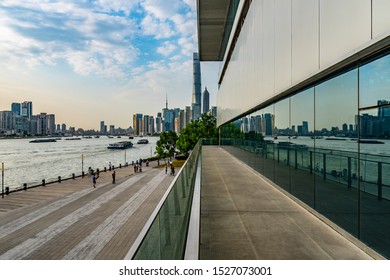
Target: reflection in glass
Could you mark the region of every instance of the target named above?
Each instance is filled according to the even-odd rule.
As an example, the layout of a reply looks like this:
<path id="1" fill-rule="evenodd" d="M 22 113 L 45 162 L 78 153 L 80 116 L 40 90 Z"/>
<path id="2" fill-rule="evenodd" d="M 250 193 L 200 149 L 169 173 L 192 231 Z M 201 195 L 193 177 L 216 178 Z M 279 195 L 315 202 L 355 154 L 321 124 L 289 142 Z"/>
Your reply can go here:
<path id="1" fill-rule="evenodd" d="M 317 210 L 353 234 L 357 236 L 358 232 L 358 215 L 357 211 L 358 191 L 349 184 L 349 174 L 351 174 L 351 162 L 348 158 L 357 158 L 358 145 L 356 139 L 351 138 L 357 135 L 356 130 L 354 126 L 358 104 L 357 69 L 355 69 L 329 80 L 324 82 L 315 87 L 315 160 L 314 160 L 316 176 L 315 181 L 316 199 L 315 204 Z"/>
<path id="2" fill-rule="evenodd" d="M 275 133 L 274 140 L 274 149 L 275 175 L 275 183 L 290 192 L 290 170 L 288 166 L 289 164 L 291 151 L 290 148 L 290 137 L 291 133 L 290 128 L 290 99 L 285 99 L 275 104 L 274 108 L 275 112 L 274 120 L 275 124 L 274 133 Z"/>
<path id="3" fill-rule="evenodd" d="M 275 120 L 274 105 L 270 105 L 262 110 L 261 119 L 262 117 L 262 127 L 264 138 L 264 152 L 265 156 L 264 163 L 264 175 L 273 181 L 274 181 L 275 177 L 275 172 L 274 170 L 275 164 L 274 160 L 275 156 L 274 138 L 276 137 L 275 132 Z"/>
<path id="4" fill-rule="evenodd" d="M 359 82 L 360 88 L 360 108 L 363 108 L 380 105 L 390 105 L 390 55 L 388 55 L 360 67 L 360 78 Z M 390 107 L 377 110 L 382 112 L 380 113 L 386 114 L 390 118 Z"/>
<path id="5" fill-rule="evenodd" d="M 360 156 L 360 178 L 361 216 L 361 238 L 366 244 L 375 248 L 379 248 L 380 252 L 388 256 L 390 255 L 390 139 L 377 139 L 369 138 L 369 127 L 371 127 L 372 136 L 389 135 L 390 129 L 390 117 L 381 116 L 379 107 L 374 109 L 360 112 L 360 125 L 361 135 L 365 137 L 359 140 Z M 378 98 L 373 95 L 373 99 Z"/>
<path id="6" fill-rule="evenodd" d="M 292 151 L 290 155 L 291 183 L 291 193 L 298 198 L 310 206 L 314 208 L 314 174 L 313 176 L 314 149 L 314 88 L 311 88 L 295 95 L 290 98 L 291 114 L 291 145 Z"/>

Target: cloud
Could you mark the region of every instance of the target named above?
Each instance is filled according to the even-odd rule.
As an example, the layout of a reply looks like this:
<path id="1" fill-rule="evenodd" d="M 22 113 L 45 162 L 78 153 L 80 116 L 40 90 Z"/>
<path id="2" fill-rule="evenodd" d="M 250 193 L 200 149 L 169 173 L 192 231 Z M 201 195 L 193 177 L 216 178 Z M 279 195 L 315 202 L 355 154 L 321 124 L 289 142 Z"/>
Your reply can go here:
<path id="1" fill-rule="evenodd" d="M 190 56 L 196 48 L 196 38 L 194 34 L 196 23 L 193 1 L 187 0 L 115 0 L 52 1 L 32 0 L 3 0 L 0 4 L 0 22 L 2 37 L 0 43 L 0 64 L 4 67 L 16 69 L 22 67 L 26 71 L 42 64 L 55 65 L 59 60 L 66 61 L 76 73 L 83 75 L 97 75 L 107 77 L 112 75 L 123 77 L 128 73 L 129 69 L 144 64 L 145 59 L 159 59 L 158 55 L 165 57 L 170 55 L 180 47 L 180 51 L 174 55 Z"/>
<path id="2" fill-rule="evenodd" d="M 171 53 L 177 49 L 177 47 L 173 44 L 169 42 L 164 42 L 163 45 L 157 48 L 157 52 L 165 56 L 167 56 L 171 54 Z"/>

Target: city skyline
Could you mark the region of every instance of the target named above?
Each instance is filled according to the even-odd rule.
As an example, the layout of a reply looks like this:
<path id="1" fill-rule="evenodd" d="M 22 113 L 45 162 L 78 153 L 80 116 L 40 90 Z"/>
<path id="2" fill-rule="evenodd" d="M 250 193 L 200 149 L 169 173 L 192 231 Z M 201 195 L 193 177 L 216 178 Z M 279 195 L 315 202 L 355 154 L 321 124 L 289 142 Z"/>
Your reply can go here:
<path id="1" fill-rule="evenodd" d="M 56 122 L 87 129 L 98 129 L 101 119 L 120 127 L 132 127 L 132 116 L 139 112 L 154 116 L 163 109 L 167 93 L 172 108 L 183 108 L 191 103 L 192 85 L 192 54 L 197 51 L 196 20 L 195 1 L 185 0 L 171 0 L 170 5 L 166 5 L 166 1 L 148 0 L 146 1 L 117 1 L 110 3 L 103 1 L 96 1 L 86 4 L 75 1 L 43 3 L 39 1 L 3 1 L 0 5 L 0 26 L 3 30 L 0 45 L 0 111 L 10 110 L 10 104 L 16 100 L 28 100 L 34 103 L 34 112 L 56 112 Z M 218 63 L 202 63 L 202 88 L 207 87 L 210 93 L 210 104 L 216 105 Z"/>

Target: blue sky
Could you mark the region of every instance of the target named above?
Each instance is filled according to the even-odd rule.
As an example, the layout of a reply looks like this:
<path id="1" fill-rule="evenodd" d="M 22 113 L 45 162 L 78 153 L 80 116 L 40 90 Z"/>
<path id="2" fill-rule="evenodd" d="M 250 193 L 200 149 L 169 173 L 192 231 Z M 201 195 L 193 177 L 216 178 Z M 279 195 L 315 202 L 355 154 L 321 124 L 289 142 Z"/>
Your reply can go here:
<path id="1" fill-rule="evenodd" d="M 0 5 L 0 110 L 9 110 L 12 102 L 33 101 L 33 114 L 43 112 L 56 114 L 56 122 L 87 129 L 97 129 L 101 120 L 119 127 L 126 128 L 132 124 L 132 115 L 136 113 L 155 115 L 165 106 L 165 95 L 168 94 L 169 107 L 183 107 L 191 104 L 192 80 L 192 53 L 197 51 L 196 14 L 196 0 L 82 0 L 78 1 L 26 0 L 1 0 Z M 211 104 L 215 106 L 217 91 L 217 78 L 219 65 L 215 63 L 202 63 L 202 91 L 206 85 L 211 95 Z"/>

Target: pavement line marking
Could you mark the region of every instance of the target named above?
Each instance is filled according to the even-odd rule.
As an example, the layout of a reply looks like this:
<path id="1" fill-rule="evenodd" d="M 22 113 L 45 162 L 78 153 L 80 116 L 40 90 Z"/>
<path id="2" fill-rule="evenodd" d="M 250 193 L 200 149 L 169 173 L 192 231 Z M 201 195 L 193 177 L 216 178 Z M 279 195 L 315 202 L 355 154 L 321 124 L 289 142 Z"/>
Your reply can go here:
<path id="1" fill-rule="evenodd" d="M 86 204 L 72 213 L 69 214 L 36 235 L 26 240 L 17 246 L 11 249 L 0 256 L 0 260 L 23 259 L 36 250 L 55 236 L 59 234 L 82 218 L 92 213 L 104 204 L 120 193 L 124 191 L 134 183 L 147 175 L 145 173 L 141 175 L 133 177 L 120 184 L 109 192 L 107 192 Z"/>
<path id="2" fill-rule="evenodd" d="M 78 199 L 81 198 L 94 190 L 92 189 L 86 189 L 71 194 L 62 199 L 56 201 L 50 204 L 36 210 L 27 214 L 0 227 L 0 239 L 10 234 L 31 223 L 45 216 Z M 105 186 L 110 183 L 106 183 L 104 184 L 97 187 Z"/>
<path id="3" fill-rule="evenodd" d="M 160 184 L 164 179 L 166 177 L 164 172 L 162 172 L 156 176 L 144 186 L 139 191 L 120 207 L 94 230 L 90 234 L 63 257 L 64 260 L 73 259 L 73 260 L 90 259 L 94 259 L 97 255 L 120 229 L 123 225 L 138 209 Z"/>

